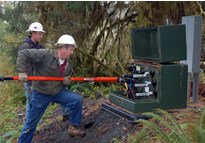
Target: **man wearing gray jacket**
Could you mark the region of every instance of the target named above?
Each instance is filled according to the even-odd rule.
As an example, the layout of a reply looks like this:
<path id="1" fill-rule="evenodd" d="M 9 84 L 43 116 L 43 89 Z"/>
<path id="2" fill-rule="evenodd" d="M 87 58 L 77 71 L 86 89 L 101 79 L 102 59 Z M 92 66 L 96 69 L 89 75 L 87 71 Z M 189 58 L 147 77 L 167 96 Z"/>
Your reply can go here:
<path id="1" fill-rule="evenodd" d="M 17 64 L 17 69 L 19 73 L 19 81 L 27 81 L 26 64 L 30 59 L 34 65 L 34 69 L 33 74 L 35 76 L 43 76 L 64 77 L 64 81 L 32 81 L 32 97 L 30 103 L 30 109 L 25 123 L 20 135 L 18 142 L 21 143 L 29 143 L 31 142 L 36 129 L 38 123 L 48 106 L 51 102 L 58 103 L 64 106 L 70 110 L 69 118 L 69 122 L 68 135 L 72 137 L 77 136 L 85 136 L 85 132 L 79 128 L 81 122 L 82 114 L 82 103 L 83 97 L 78 94 L 73 92 L 66 88 L 66 85 L 71 83 L 70 78 L 72 68 L 70 63 L 68 59 L 70 58 L 74 51 L 77 46 L 73 37 L 69 35 L 62 35 L 56 44 L 57 49 L 53 51 L 48 49 L 27 49 L 23 50 L 18 53 Z"/>
<path id="2" fill-rule="evenodd" d="M 44 48 L 40 43 L 40 42 L 42 39 L 45 32 L 41 23 L 37 22 L 33 22 L 29 27 L 27 31 L 28 33 L 29 31 L 29 35 L 24 39 L 24 43 L 19 47 L 18 52 L 23 50 L 26 49 L 44 49 Z M 26 97 L 27 101 L 26 106 L 26 114 L 27 116 L 29 109 L 30 111 L 30 105 L 29 105 L 31 98 L 32 94 L 31 89 L 32 91 L 32 81 L 28 81 L 24 83 L 24 88 L 26 92 Z M 61 106 L 63 115 L 63 121 L 69 118 L 69 109 L 63 106 Z M 32 76 L 33 74 L 33 66 L 30 60 L 29 60 L 27 64 L 27 75 Z"/>

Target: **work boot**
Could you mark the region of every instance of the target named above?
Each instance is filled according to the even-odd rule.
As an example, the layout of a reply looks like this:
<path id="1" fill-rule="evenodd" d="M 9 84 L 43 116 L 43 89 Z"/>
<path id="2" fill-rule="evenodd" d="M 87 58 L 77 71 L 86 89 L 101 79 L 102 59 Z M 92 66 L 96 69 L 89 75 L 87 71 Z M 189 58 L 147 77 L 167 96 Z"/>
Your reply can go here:
<path id="1" fill-rule="evenodd" d="M 73 125 L 69 125 L 68 131 L 68 135 L 71 137 L 80 136 L 78 137 L 83 137 L 87 134 L 82 130 L 78 129 L 77 127 Z"/>

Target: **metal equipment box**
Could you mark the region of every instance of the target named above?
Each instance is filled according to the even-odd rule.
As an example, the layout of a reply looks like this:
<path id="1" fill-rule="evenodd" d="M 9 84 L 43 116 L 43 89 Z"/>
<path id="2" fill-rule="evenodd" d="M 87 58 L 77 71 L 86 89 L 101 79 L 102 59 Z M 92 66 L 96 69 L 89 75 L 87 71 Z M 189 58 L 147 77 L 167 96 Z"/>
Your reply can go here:
<path id="1" fill-rule="evenodd" d="M 175 61 L 186 60 L 186 38 L 185 31 L 186 33 L 185 25 L 165 25 L 161 26 L 148 28 L 133 28 L 131 31 L 132 54 L 134 60 L 135 59 L 152 60 L 156 61 L 160 63 L 171 62 Z"/>
<path id="2" fill-rule="evenodd" d="M 152 64 L 136 62 L 135 64 L 142 70 L 150 73 L 152 72 L 153 74 L 142 78 L 138 78 L 136 82 L 139 82 L 136 84 L 140 85 L 140 83 L 145 83 L 146 81 L 150 81 L 156 84 L 151 84 L 147 87 L 137 87 L 135 91 L 135 93 L 139 93 L 140 94 L 135 94 L 136 96 L 135 100 L 127 98 L 127 95 L 122 91 L 112 91 L 109 97 L 110 102 L 115 104 L 133 113 L 151 111 L 156 108 L 167 109 L 169 109 L 186 108 L 187 104 L 186 97 L 187 99 L 187 79 L 188 69 L 187 65 L 183 64 L 174 63 L 164 64 Z M 152 94 L 145 96 L 140 96 L 142 92 L 148 93 L 148 92 L 152 91 L 153 94 Z"/>
<path id="3" fill-rule="evenodd" d="M 164 25 L 162 26 L 147 28 L 133 28 L 131 31 L 132 54 L 133 62 L 127 67 L 128 73 L 119 78 L 119 83 L 124 86 L 124 90 L 116 91 L 112 91 L 109 96 L 109 103 L 104 103 L 102 107 L 106 110 L 112 112 L 117 115 L 122 117 L 126 117 L 128 120 L 133 121 L 142 117 L 135 117 L 136 113 L 145 112 L 150 112 L 154 109 L 158 108 L 163 109 L 170 109 L 187 108 L 187 91 L 188 69 L 188 65 L 178 62 L 182 60 L 186 60 L 186 33 L 185 25 Z M 126 111 L 131 112 L 131 115 L 127 113 Z M 115 106 L 122 107 L 119 109 Z"/>

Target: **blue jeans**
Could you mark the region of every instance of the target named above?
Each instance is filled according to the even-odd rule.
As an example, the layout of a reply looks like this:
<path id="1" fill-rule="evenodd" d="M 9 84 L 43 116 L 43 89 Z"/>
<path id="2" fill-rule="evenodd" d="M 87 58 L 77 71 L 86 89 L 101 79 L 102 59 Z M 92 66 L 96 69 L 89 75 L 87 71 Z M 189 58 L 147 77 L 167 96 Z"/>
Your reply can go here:
<path id="1" fill-rule="evenodd" d="M 81 120 L 82 116 L 82 105 L 83 97 L 78 94 L 71 91 L 65 88 L 59 92 L 59 93 L 54 96 L 42 94 L 34 90 L 32 92 L 32 97 L 29 106 L 30 106 L 29 110 L 30 109 L 27 116 L 26 121 L 22 130 L 19 137 L 18 143 L 31 143 L 32 139 L 36 129 L 38 123 L 48 106 L 51 102 L 53 102 L 61 104 L 63 106 L 68 108 L 70 113 L 69 114 L 69 120 L 70 124 L 75 125 L 80 125 Z"/>
<path id="2" fill-rule="evenodd" d="M 26 119 L 28 114 L 28 113 L 30 109 L 29 110 L 30 106 L 29 104 L 31 99 L 32 94 L 30 85 L 26 82 L 24 84 L 24 88 L 26 92 Z M 69 117 L 69 110 L 71 110 L 66 107 L 61 105 L 63 115 L 66 116 L 67 116 L 68 119 Z"/>
<path id="3" fill-rule="evenodd" d="M 31 98 L 32 94 L 30 85 L 26 82 L 24 84 L 24 88 L 26 92 L 26 119 L 28 114 L 28 113 L 30 109 L 30 105 L 29 105 Z"/>

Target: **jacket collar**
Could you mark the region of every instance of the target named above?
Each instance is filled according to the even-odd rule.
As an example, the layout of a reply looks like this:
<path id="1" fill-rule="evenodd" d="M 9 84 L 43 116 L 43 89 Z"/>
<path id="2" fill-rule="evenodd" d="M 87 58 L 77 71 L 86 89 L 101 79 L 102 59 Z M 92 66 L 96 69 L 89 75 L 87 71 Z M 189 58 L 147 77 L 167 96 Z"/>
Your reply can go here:
<path id="1" fill-rule="evenodd" d="M 54 56 L 52 57 L 58 58 L 57 51 L 56 49 L 51 49 L 51 54 Z"/>
<path id="2" fill-rule="evenodd" d="M 52 49 L 50 50 L 53 57 L 57 59 L 59 59 L 58 55 L 57 54 L 57 50 L 56 49 Z M 66 59 L 67 63 L 66 66 L 68 63 L 69 59 Z"/>

